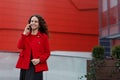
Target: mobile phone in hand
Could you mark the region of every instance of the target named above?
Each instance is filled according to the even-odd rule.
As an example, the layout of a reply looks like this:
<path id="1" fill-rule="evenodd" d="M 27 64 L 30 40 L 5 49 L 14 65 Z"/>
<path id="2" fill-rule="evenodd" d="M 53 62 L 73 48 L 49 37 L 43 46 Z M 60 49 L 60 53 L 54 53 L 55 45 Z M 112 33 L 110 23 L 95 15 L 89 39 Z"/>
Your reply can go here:
<path id="1" fill-rule="evenodd" d="M 30 24 L 28 29 L 27 27 L 27 29 L 31 31 L 32 29 Z"/>
<path id="2" fill-rule="evenodd" d="M 30 32 L 32 30 L 31 25 L 29 25 Z"/>

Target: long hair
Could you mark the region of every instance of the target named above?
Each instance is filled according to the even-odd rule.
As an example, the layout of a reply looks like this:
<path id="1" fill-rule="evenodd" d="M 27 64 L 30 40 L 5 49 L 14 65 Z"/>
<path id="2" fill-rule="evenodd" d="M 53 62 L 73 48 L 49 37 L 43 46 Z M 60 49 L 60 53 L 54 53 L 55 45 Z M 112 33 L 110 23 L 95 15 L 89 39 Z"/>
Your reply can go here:
<path id="1" fill-rule="evenodd" d="M 36 18 L 37 16 L 39 24 L 40 28 L 39 26 L 39 30 L 41 33 L 45 33 L 48 37 L 49 36 L 48 27 L 43 17 L 39 15 L 35 14 L 37 15 L 33 15 L 29 18 L 28 22 L 30 25 L 31 19 L 31 18 L 35 16 Z"/>

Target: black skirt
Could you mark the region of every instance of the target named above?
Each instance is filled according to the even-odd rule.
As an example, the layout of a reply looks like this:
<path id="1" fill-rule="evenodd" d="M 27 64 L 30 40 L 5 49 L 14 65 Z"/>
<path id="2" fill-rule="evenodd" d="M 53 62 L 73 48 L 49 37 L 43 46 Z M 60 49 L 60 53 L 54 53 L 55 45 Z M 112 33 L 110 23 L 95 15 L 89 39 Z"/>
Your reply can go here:
<path id="1" fill-rule="evenodd" d="M 34 66 L 31 61 L 30 66 L 31 67 L 27 70 L 23 69 L 20 70 L 20 80 L 43 80 L 43 72 L 35 72 Z"/>

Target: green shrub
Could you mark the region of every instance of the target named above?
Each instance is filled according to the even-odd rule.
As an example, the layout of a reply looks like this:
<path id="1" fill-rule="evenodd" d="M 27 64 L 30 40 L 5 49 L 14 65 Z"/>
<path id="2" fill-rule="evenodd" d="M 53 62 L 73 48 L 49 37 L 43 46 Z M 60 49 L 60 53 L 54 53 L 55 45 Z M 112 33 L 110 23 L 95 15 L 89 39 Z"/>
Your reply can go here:
<path id="1" fill-rule="evenodd" d="M 112 49 L 112 56 L 113 56 L 118 59 L 120 59 L 120 45 L 116 46 L 115 45 Z"/>
<path id="2" fill-rule="evenodd" d="M 101 46 L 95 46 L 92 51 L 92 57 L 95 59 L 104 59 L 104 48 Z"/>

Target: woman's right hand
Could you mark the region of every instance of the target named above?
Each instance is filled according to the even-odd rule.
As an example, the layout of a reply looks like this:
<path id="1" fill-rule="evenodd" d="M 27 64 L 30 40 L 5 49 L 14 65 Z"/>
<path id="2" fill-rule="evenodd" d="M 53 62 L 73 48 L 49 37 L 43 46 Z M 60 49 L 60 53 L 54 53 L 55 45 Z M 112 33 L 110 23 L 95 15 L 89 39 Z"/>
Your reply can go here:
<path id="1" fill-rule="evenodd" d="M 24 35 L 28 35 L 28 34 L 30 31 L 30 26 L 29 28 L 30 24 L 27 24 L 25 28 L 23 33 Z"/>

